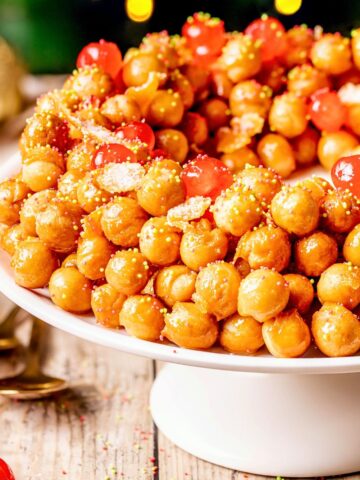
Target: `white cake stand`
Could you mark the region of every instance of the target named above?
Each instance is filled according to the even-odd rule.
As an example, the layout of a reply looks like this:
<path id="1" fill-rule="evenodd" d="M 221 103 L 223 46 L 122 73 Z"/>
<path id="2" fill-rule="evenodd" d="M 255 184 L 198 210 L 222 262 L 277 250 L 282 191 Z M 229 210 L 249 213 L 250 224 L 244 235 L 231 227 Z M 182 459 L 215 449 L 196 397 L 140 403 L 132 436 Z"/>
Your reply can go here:
<path id="1" fill-rule="evenodd" d="M 338 475 L 360 470 L 360 356 L 341 358 L 325 358 L 312 351 L 303 359 L 276 359 L 264 353 L 254 357 L 231 355 L 215 349 L 211 351 L 191 351 L 164 344 L 151 343 L 129 337 L 122 331 L 113 331 L 96 325 L 93 316 L 78 316 L 62 311 L 52 304 L 44 291 L 29 291 L 14 284 L 8 256 L 0 252 L 0 291 L 19 306 L 52 325 L 89 341 L 127 352 L 169 362 L 160 372 L 153 386 L 151 396 L 151 409 L 156 424 L 167 437 L 185 450 L 208 461 L 234 469 L 265 475 L 278 475 L 296 477 Z M 19 166 L 18 158 L 13 159 L 0 168 L 0 179 L 15 173 Z"/>

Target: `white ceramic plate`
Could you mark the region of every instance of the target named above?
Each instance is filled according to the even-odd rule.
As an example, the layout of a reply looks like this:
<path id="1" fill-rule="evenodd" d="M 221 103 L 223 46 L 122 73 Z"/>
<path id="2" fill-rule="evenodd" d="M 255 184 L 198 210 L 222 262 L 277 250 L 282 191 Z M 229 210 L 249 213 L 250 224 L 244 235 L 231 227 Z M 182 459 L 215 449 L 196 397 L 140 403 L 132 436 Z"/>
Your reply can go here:
<path id="1" fill-rule="evenodd" d="M 248 372 L 279 373 L 333 373 L 360 372 L 360 356 L 356 356 L 341 358 L 327 358 L 320 356 L 315 350 L 310 350 L 305 358 L 291 359 L 277 359 L 264 352 L 254 356 L 243 356 L 229 354 L 218 348 L 207 351 L 196 351 L 179 348 L 171 344 L 165 344 L 149 342 L 130 337 L 123 331 L 110 330 L 96 324 L 93 315 L 76 315 L 65 312 L 54 305 L 47 296 L 46 291 L 29 291 L 15 284 L 11 270 L 9 256 L 4 252 L 0 250 L 0 263 L 1 267 L 0 282 L 0 291 L 11 300 L 27 311 L 53 326 L 89 341 L 126 352 L 164 361 L 209 368 Z M 20 170 L 20 158 L 16 155 L 0 167 L 0 180 L 5 179 Z M 307 172 L 306 176 L 315 173 L 325 175 L 319 166 Z M 303 175 L 297 175 L 297 179 L 301 178 Z"/>

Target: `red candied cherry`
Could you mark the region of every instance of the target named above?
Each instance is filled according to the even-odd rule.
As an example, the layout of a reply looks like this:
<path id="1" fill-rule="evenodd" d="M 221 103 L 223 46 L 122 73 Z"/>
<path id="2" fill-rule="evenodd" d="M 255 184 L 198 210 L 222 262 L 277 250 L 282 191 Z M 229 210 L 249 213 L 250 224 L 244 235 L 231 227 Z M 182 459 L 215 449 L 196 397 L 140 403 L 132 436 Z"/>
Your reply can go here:
<path id="1" fill-rule="evenodd" d="M 312 95 L 309 110 L 310 117 L 315 126 L 321 130 L 329 132 L 335 132 L 339 130 L 346 121 L 347 113 L 346 107 L 341 102 L 338 95 L 335 91 L 331 91 L 327 88 L 319 89 Z"/>
<path id="2" fill-rule="evenodd" d="M 201 57 L 206 57 L 220 54 L 222 48 L 225 42 L 225 33 L 224 22 L 220 19 L 211 17 L 210 14 L 199 12 L 188 18 L 182 28 L 182 34 L 186 39 L 188 45 L 193 52 Z"/>
<path id="3" fill-rule="evenodd" d="M 200 196 L 210 197 L 214 201 L 221 192 L 230 186 L 233 182 L 233 176 L 229 170 L 220 160 L 204 155 L 200 155 L 185 166 L 181 174 L 181 177 L 185 185 L 187 197 Z"/>
<path id="4" fill-rule="evenodd" d="M 10 468 L 4 460 L 0 458 L 0 479 L 3 480 L 15 480 L 14 474 Z"/>
<path id="5" fill-rule="evenodd" d="M 137 160 L 136 155 L 128 148 L 121 144 L 112 143 L 114 144 L 106 144 L 100 147 L 95 153 L 92 159 L 92 168 L 95 169 L 104 167 L 107 163 L 115 163 L 130 162 L 135 163 Z"/>
<path id="6" fill-rule="evenodd" d="M 336 188 L 340 190 L 344 190 L 348 189 L 351 193 L 360 199 L 360 155 L 352 155 L 350 156 L 341 158 L 336 162 L 332 168 L 331 175 L 333 183 Z"/>
<path id="7" fill-rule="evenodd" d="M 287 48 L 286 32 L 284 27 L 280 21 L 273 17 L 270 17 L 266 15 L 262 15 L 261 18 L 257 19 L 250 23 L 245 30 L 245 34 L 250 36 L 253 40 L 257 40 L 261 41 L 261 52 L 263 62 L 268 62 L 282 56 L 286 52 Z"/>
<path id="8" fill-rule="evenodd" d="M 99 42 L 92 42 L 85 46 L 79 53 L 76 64 L 78 68 L 95 65 L 101 67 L 103 71 L 115 79 L 120 70 L 122 65 L 122 56 L 120 51 L 116 44 L 112 42 L 108 42 L 104 40 L 100 40 Z"/>
<path id="9" fill-rule="evenodd" d="M 150 154 L 151 159 L 154 160 L 168 158 L 169 155 L 163 150 L 161 149 L 155 149 L 151 151 Z"/>
<path id="10" fill-rule="evenodd" d="M 71 142 L 69 136 L 69 127 L 66 121 L 59 119 L 53 123 L 53 130 L 55 134 L 50 142 L 51 146 L 56 148 L 63 153 L 67 151 L 69 147 Z"/>
<path id="11" fill-rule="evenodd" d="M 153 131 L 151 127 L 146 123 L 138 121 L 133 121 L 125 126 L 119 127 L 116 131 L 120 138 L 131 140 L 137 140 L 143 143 L 147 144 L 148 148 L 151 150 L 155 147 L 155 136 Z"/>

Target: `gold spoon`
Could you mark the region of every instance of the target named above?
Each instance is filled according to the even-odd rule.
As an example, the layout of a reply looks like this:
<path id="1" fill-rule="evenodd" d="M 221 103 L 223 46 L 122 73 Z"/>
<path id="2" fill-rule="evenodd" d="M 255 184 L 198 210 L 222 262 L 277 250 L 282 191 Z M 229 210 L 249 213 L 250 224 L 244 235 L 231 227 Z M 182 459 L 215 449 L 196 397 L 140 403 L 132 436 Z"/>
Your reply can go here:
<path id="1" fill-rule="evenodd" d="M 13 349 L 19 346 L 19 340 L 15 337 L 14 332 L 14 320 L 20 307 L 15 306 L 11 311 L 4 321 L 0 325 L 0 351 L 3 351 Z"/>
<path id="2" fill-rule="evenodd" d="M 0 395 L 2 395 L 16 399 L 35 399 L 42 398 L 63 390 L 67 388 L 67 384 L 65 380 L 49 376 L 42 373 L 40 364 L 42 347 L 46 325 L 38 319 L 33 317 L 33 322 L 31 336 L 29 345 L 26 350 L 26 367 L 22 373 L 14 377 L 5 378 L 0 380 Z"/>

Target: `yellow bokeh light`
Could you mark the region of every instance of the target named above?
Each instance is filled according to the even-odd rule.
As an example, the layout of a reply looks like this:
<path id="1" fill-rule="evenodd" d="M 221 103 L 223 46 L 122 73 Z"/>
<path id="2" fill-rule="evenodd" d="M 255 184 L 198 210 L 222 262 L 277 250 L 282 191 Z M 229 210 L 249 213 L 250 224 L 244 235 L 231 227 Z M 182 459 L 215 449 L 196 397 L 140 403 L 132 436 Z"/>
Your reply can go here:
<path id="1" fill-rule="evenodd" d="M 126 4 L 125 6 L 128 17 L 132 20 L 136 22 L 143 22 L 149 19 L 153 13 L 154 5 L 153 0 L 126 0 Z"/>
<path id="2" fill-rule="evenodd" d="M 300 9 L 302 2 L 302 0 L 275 0 L 275 7 L 278 12 L 285 15 L 291 15 L 295 13 Z"/>

